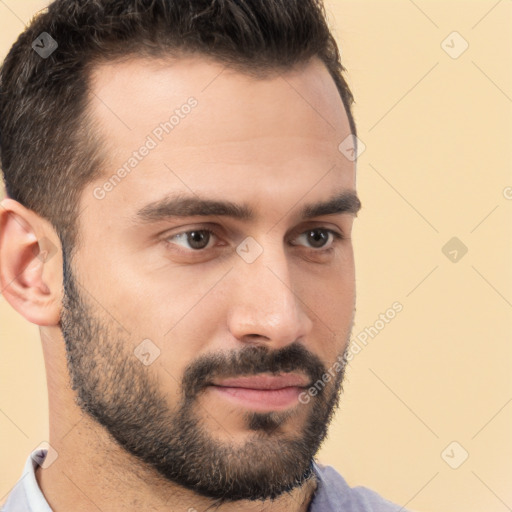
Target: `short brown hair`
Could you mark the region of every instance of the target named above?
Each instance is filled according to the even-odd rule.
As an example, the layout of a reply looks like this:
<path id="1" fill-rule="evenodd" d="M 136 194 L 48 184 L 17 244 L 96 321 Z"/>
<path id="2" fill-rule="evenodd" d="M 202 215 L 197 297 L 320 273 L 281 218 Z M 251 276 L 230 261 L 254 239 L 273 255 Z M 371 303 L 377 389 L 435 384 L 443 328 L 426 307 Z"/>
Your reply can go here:
<path id="1" fill-rule="evenodd" d="M 351 109 L 353 97 L 344 78 L 338 47 L 329 29 L 322 0 L 54 0 L 47 9 L 35 17 L 13 45 L 0 70 L 0 158 L 7 194 L 51 222 L 60 237 L 64 249 L 72 250 L 76 242 L 77 203 L 84 186 L 99 176 L 106 156 L 98 138 L 93 119 L 88 114 L 88 85 L 91 70 L 96 63 L 134 56 L 145 57 L 199 53 L 241 71 L 261 77 L 271 71 L 288 69 L 315 56 L 323 61 L 335 82 L 348 116 L 351 132 L 356 136 L 356 129 Z M 32 46 L 44 31 L 58 43 L 58 48 L 45 58 L 39 55 Z"/>

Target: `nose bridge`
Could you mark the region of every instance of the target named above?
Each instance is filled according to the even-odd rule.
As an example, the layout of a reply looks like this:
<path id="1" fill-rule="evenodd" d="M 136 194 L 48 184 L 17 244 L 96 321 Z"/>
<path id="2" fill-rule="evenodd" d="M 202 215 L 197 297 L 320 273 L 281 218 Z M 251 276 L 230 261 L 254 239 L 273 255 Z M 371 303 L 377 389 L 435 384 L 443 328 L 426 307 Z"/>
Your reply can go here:
<path id="1" fill-rule="evenodd" d="M 229 324 L 232 334 L 238 339 L 246 342 L 270 344 L 275 348 L 291 343 L 306 335 L 311 328 L 312 323 L 305 310 L 302 302 L 294 290 L 294 283 L 285 249 L 281 244 L 268 242 L 259 246 L 264 250 L 250 263 L 241 256 L 241 260 L 236 264 L 235 275 L 237 280 L 236 293 L 232 303 Z"/>

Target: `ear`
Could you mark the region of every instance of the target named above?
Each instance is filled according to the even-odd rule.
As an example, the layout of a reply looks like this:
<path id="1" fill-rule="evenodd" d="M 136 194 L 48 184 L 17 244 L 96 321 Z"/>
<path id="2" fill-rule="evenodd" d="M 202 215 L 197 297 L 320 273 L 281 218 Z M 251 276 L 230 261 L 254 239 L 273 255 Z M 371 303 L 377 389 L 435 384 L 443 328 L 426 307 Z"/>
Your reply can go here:
<path id="1" fill-rule="evenodd" d="M 0 204 L 0 289 L 6 300 L 27 320 L 40 326 L 53 326 L 59 323 L 62 300 L 62 251 L 59 238 L 49 222 L 11 198 L 6 198 Z"/>

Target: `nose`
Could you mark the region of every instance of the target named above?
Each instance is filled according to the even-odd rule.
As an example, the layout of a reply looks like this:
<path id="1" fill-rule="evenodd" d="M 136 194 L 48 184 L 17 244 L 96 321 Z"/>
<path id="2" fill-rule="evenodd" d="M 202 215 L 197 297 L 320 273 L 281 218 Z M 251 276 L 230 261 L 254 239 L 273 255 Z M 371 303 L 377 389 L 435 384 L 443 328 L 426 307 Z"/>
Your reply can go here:
<path id="1" fill-rule="evenodd" d="M 263 252 L 252 264 L 242 260 L 238 261 L 232 276 L 237 281 L 233 285 L 232 301 L 228 316 L 228 324 L 231 334 L 238 340 L 246 344 L 265 345 L 272 349 L 278 349 L 304 338 L 310 333 L 313 323 L 309 315 L 305 300 L 296 289 L 298 283 L 292 279 L 289 263 L 283 247 L 265 248 Z"/>

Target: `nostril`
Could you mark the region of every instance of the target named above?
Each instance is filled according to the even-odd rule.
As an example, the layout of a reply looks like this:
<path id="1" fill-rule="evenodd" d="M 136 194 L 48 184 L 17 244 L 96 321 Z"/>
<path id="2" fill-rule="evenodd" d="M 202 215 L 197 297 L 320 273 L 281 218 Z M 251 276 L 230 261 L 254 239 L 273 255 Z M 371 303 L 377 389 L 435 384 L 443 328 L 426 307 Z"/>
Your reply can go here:
<path id="1" fill-rule="evenodd" d="M 266 336 L 258 334 L 248 334 L 243 336 L 242 341 L 246 343 L 258 344 L 270 342 L 270 338 Z"/>

